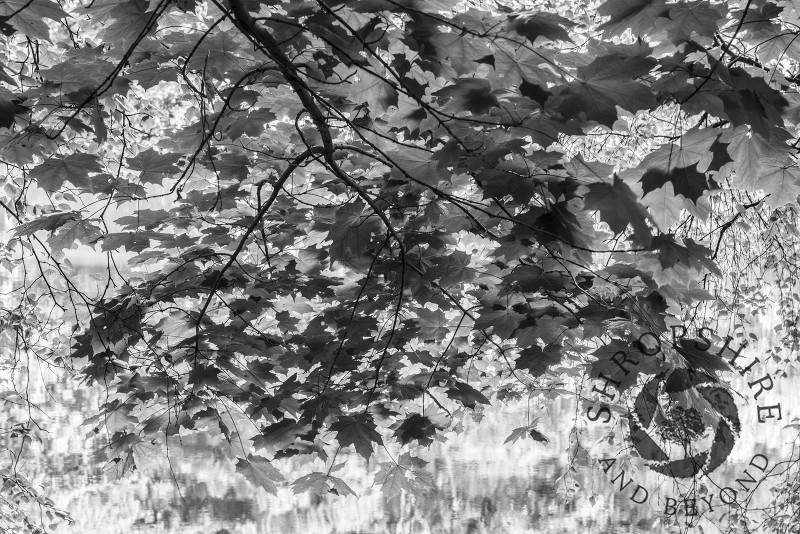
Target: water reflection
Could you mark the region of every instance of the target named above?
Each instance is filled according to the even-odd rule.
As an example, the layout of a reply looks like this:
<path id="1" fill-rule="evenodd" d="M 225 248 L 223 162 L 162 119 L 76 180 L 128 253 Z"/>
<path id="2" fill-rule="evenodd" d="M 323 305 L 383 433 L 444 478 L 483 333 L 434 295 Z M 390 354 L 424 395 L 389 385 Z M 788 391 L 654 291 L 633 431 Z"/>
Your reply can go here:
<path id="1" fill-rule="evenodd" d="M 526 405 L 488 408 L 480 426 L 466 419 L 464 434 L 417 452 L 425 460 L 435 488 L 418 500 L 402 495 L 386 500 L 372 483 L 377 463 L 389 459 L 383 450 L 368 464 L 351 454 L 345 467 L 338 473 L 360 497 L 292 495 L 290 488 L 281 488 L 276 497 L 254 488 L 234 471 L 235 450 L 206 435 L 177 436 L 169 442 L 169 456 L 144 450 L 137 461 L 142 460 L 139 471 L 117 482 L 101 461 L 103 441 L 80 424 L 106 398 L 103 389 L 80 386 L 48 369 L 31 369 L 24 375 L 30 399 L 41 407 L 42 442 L 31 444 L 24 455 L 22 466 L 60 507 L 69 511 L 77 522 L 73 527 L 61 526 L 57 532 L 98 533 L 183 533 L 248 534 L 276 532 L 331 533 L 477 533 L 500 532 L 591 533 L 662 532 L 670 530 L 656 521 L 664 502 L 633 503 L 586 454 L 578 454 L 571 430 L 575 413 L 574 399 L 558 398 L 536 409 L 541 431 L 552 440 L 546 446 L 529 440 L 502 446 L 511 429 L 526 424 Z M 759 436 L 765 453 L 775 459 L 785 454 L 787 437 L 775 426 L 770 436 Z M 734 478 L 751 457 L 742 451 L 719 475 Z M 587 447 L 604 437 L 605 428 L 583 427 L 579 440 Z M 290 481 L 311 469 L 291 459 L 280 467 Z M 24 420 L 28 414 L 22 406 L 4 405 L 5 421 Z M 796 407 L 800 402 L 791 382 L 784 382 L 780 393 L 785 403 Z M 83 284 L 93 283 L 90 269 L 78 271 Z M 574 472 L 565 479 L 561 477 L 569 460 L 574 460 Z M 0 447 L 15 447 L 6 434 L 0 436 Z M 653 488 L 658 482 L 644 473 L 637 475 Z M 573 483 L 580 484 L 581 490 L 573 494 Z M 786 410 L 787 423 L 792 411 Z"/>

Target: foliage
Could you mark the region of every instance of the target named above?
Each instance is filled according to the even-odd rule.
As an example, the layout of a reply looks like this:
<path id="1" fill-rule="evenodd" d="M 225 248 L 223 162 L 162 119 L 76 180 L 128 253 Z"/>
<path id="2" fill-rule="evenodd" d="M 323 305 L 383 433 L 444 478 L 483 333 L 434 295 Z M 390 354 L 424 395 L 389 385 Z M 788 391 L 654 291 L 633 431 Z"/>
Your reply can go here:
<path id="1" fill-rule="evenodd" d="M 98 421 L 111 421 L 108 457 L 121 473 L 134 468 L 137 447 L 194 430 L 221 433 L 238 452 L 237 471 L 270 492 L 282 481 L 271 462 L 299 454 L 331 464 L 291 482 L 295 491 L 350 493 L 346 482 L 331 475 L 338 449 L 351 448 L 366 459 L 391 438 L 404 447 L 428 444 L 457 428 L 465 414 L 490 402 L 519 398 L 566 376 L 596 375 L 609 365 L 608 345 L 627 343 L 647 331 L 668 337 L 669 327 L 719 319 L 736 337 L 746 335 L 748 309 L 768 307 L 771 290 L 755 283 L 764 279 L 779 290 L 787 349 L 773 356 L 789 362 L 796 344 L 796 229 L 793 221 L 800 181 L 795 159 L 800 100 L 795 92 L 800 14 L 792 1 L 688 2 L 609 0 L 601 4 L 458 0 L 181 0 L 9 1 L 0 3 L 5 46 L 0 58 L 0 154 L 6 173 L 0 204 L 16 227 L 1 254 L 4 267 L 24 273 L 19 310 L 31 323 L 20 336 L 57 321 L 47 357 L 110 389 Z M 91 249 L 106 256 L 110 279 L 98 298 L 81 291 L 72 280 L 71 262 Z M 404 452 L 394 464 L 383 464 L 376 481 L 389 495 L 423 486 L 419 459 Z M 530 422 L 509 438 L 547 441 Z M 692 366 L 678 353 L 665 366 Z M 58 351 L 58 343 L 71 346 L 68 358 Z"/>

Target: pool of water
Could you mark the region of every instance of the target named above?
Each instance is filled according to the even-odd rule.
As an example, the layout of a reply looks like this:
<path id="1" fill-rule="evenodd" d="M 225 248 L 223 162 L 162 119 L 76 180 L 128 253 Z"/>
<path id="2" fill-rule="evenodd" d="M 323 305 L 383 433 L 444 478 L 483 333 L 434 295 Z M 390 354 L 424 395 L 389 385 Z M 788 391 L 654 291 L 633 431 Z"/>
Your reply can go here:
<path id="1" fill-rule="evenodd" d="M 744 393 L 739 400 L 743 429 L 727 462 L 709 478 L 685 481 L 665 480 L 620 448 L 608 443 L 608 434 L 621 431 L 620 425 L 605 425 L 587 420 L 575 395 L 533 397 L 529 403 L 490 406 L 483 411 L 480 422 L 464 417 L 464 432 L 413 452 L 425 460 L 432 485 L 421 498 L 401 495 L 387 500 L 373 483 L 378 463 L 397 456 L 399 448 L 388 445 L 368 462 L 344 450 L 338 456 L 348 461 L 337 474 L 354 490 L 358 497 L 294 495 L 288 486 L 271 495 L 250 485 L 234 468 L 235 448 L 202 433 L 175 437 L 168 442 L 167 453 L 160 446 L 138 452 L 138 470 L 120 480 L 104 465 L 101 441 L 82 423 L 106 397 L 104 389 L 81 386 L 59 371 L 32 364 L 30 368 L 18 370 L 18 380 L 24 383 L 29 399 L 42 410 L 35 417 L 41 426 L 40 441 L 28 445 L 18 465 L 62 508 L 71 514 L 76 524 L 57 528 L 59 533 L 183 533 L 224 534 L 287 533 L 484 533 L 488 532 L 601 533 L 691 531 L 701 524 L 706 528 L 735 529 L 735 518 L 722 518 L 719 489 L 735 484 L 747 469 L 760 480 L 762 472 L 750 464 L 756 454 L 767 458 L 771 467 L 791 456 L 795 430 L 783 428 L 797 413 L 800 403 L 799 377 L 794 374 L 776 384 L 772 393 L 784 405 L 781 424 L 759 425 L 744 376 L 733 388 Z M 546 444 L 527 439 L 503 445 L 512 430 L 528 423 L 530 417 L 539 417 L 539 430 L 550 440 Z M 289 481 L 325 466 L 290 459 L 277 465 Z M 767 484 L 745 484 L 753 508 L 769 504 L 772 497 Z M 5 427 L 29 416 L 26 407 L 7 403 L 3 406 Z M 698 514 L 687 517 L 685 496 L 695 493 Z M 18 447 L 6 433 L 0 433 L 0 449 Z M 84 284 L 91 284 L 90 269 L 80 272 Z M 649 496 L 644 502 L 634 489 L 640 485 Z M 708 507 L 702 506 L 701 496 L 714 494 Z M 664 510 L 677 512 L 664 518 Z"/>

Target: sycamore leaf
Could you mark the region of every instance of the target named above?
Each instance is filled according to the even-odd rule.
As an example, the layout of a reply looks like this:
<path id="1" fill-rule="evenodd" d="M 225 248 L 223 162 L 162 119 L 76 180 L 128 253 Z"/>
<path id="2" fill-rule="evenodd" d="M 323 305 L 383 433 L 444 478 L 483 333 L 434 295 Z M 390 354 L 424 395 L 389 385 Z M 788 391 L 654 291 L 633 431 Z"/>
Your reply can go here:
<path id="1" fill-rule="evenodd" d="M 183 155 L 172 153 L 166 153 L 162 154 L 156 151 L 152 148 L 150 148 L 127 160 L 127 167 L 140 173 L 139 177 L 142 182 L 160 183 L 165 174 L 172 174 L 179 171 L 177 164 Z"/>
<path id="2" fill-rule="evenodd" d="M 21 224 L 13 230 L 19 236 L 29 236 L 40 230 L 51 232 L 66 224 L 79 218 L 78 212 L 61 212 L 44 216 L 29 222 Z"/>
<path id="3" fill-rule="evenodd" d="M 454 80 L 454 85 L 443 88 L 433 94 L 449 100 L 445 108 L 456 112 L 463 111 L 468 111 L 475 115 L 485 114 L 492 108 L 500 105 L 497 97 L 492 94 L 491 84 L 488 80 L 479 78 L 461 78 Z"/>
<path id="4" fill-rule="evenodd" d="M 303 424 L 291 418 L 283 418 L 283 419 L 266 427 L 262 432 L 253 438 L 254 447 L 256 450 L 263 449 L 271 453 L 283 450 L 293 445 L 299 437 L 308 433 L 311 429 L 311 425 Z"/>
<path id="5" fill-rule="evenodd" d="M 533 42 L 539 37 L 543 37 L 552 41 L 565 41 L 572 42 L 565 28 L 573 27 L 575 23 L 565 18 L 553 13 L 541 12 L 529 12 L 516 15 L 509 16 L 509 28 Z"/>
<path id="6" fill-rule="evenodd" d="M 599 183 L 589 185 L 589 192 L 583 197 L 586 209 L 599 210 L 601 220 L 607 223 L 612 231 L 617 234 L 625 230 L 630 223 L 636 237 L 645 247 L 649 247 L 652 240 L 651 231 L 646 221 L 653 219 L 645 208 L 639 203 L 635 193 L 615 174 L 613 184 Z"/>
<path id="7" fill-rule="evenodd" d="M 123 248 L 131 252 L 144 252 L 150 245 L 151 240 L 159 242 L 164 242 L 168 240 L 174 239 L 175 235 L 166 233 L 150 231 L 137 231 L 135 232 L 130 232 L 108 233 L 103 235 L 100 241 L 101 249 L 104 251 L 117 250 Z"/>
<path id="8" fill-rule="evenodd" d="M 431 41 L 436 48 L 439 56 L 443 59 L 448 59 L 451 65 L 456 72 L 460 74 L 468 74 L 474 71 L 476 65 L 473 63 L 488 62 L 494 57 L 490 55 L 491 51 L 484 40 L 475 39 L 473 36 L 464 34 L 456 31 L 445 33 L 443 32 L 436 35 L 432 36 Z"/>
<path id="9" fill-rule="evenodd" d="M 441 180 L 447 179 L 447 173 L 439 170 L 437 166 L 437 162 L 433 159 L 430 153 L 420 150 L 413 151 L 393 152 L 387 154 L 391 159 L 395 166 L 392 171 L 393 177 L 399 180 L 408 181 L 408 177 L 427 185 L 437 186 Z"/>
<path id="10" fill-rule="evenodd" d="M 679 43 L 692 37 L 692 32 L 704 38 L 711 36 L 718 30 L 718 22 L 722 17 L 719 11 L 713 8 L 707 0 L 700 0 L 696 2 L 681 2 L 670 6 L 668 17 L 669 21 L 657 20 L 657 24 L 666 23 L 668 34 L 674 43 Z"/>
<path id="11" fill-rule="evenodd" d="M 439 310 L 433 310 L 424 307 L 414 310 L 418 317 L 414 320 L 416 321 L 419 335 L 422 339 L 437 339 L 447 334 L 453 326 L 443 311 Z"/>
<path id="12" fill-rule="evenodd" d="M 136 230 L 139 228 L 143 228 L 147 230 L 151 230 L 160 226 L 169 220 L 170 213 L 162 209 L 155 210 L 147 209 L 138 210 L 136 215 L 124 216 L 117 219 L 116 223 L 120 225 L 125 229 L 132 230 Z"/>
<path id="13" fill-rule="evenodd" d="M 649 59 L 632 56 L 623 58 L 615 54 L 598 58 L 587 66 L 578 68 L 578 80 L 563 87 L 556 101 L 556 109 L 564 118 L 575 118 L 583 116 L 588 120 L 593 120 L 610 127 L 617 119 L 617 106 L 632 112 L 651 108 L 656 105 L 655 96 L 647 86 L 632 80 L 632 76 L 640 76 L 648 72 L 653 64 Z"/>
<path id="14" fill-rule="evenodd" d="M 277 491 L 276 483 L 282 482 L 284 478 L 282 475 L 267 459 L 257 455 L 249 454 L 246 459 L 237 458 L 236 467 L 236 471 L 242 474 L 252 483 L 256 486 L 264 489 L 268 493 L 276 495 Z"/>
<path id="15" fill-rule="evenodd" d="M 517 440 L 529 437 L 535 441 L 545 444 L 549 442 L 548 438 L 535 428 L 538 422 L 538 417 L 530 424 L 526 426 L 515 428 L 503 443 L 505 444 L 510 443 L 514 444 Z"/>
<path id="16" fill-rule="evenodd" d="M 69 16 L 57 3 L 50 0 L 4 0 L 0 5 L 0 17 L 10 17 L 9 22 L 12 26 L 30 38 L 37 38 L 50 41 L 50 30 L 44 19 L 59 20 Z"/>
<path id="17" fill-rule="evenodd" d="M 783 124 L 782 114 L 788 105 L 787 99 L 772 87 L 761 77 L 754 76 L 748 71 L 740 67 L 734 67 L 729 70 L 728 82 L 733 88 L 718 91 L 719 98 L 723 101 L 725 114 L 729 117 L 733 125 L 737 126 L 747 124 L 751 126 L 753 131 L 772 141 L 776 141 L 773 130 L 777 133 L 781 132 Z"/>
<path id="18" fill-rule="evenodd" d="M 563 347 L 558 344 L 549 344 L 544 347 L 532 346 L 525 349 L 521 352 L 515 363 L 516 369 L 525 369 L 535 378 L 544 375 L 549 368 L 560 363 L 563 357 Z"/>
<path id="19" fill-rule="evenodd" d="M 393 462 L 384 462 L 379 464 L 379 471 L 375 474 L 374 483 L 380 486 L 383 494 L 387 499 L 404 492 L 413 495 L 419 495 L 426 484 L 420 479 L 415 477 L 411 470 Z"/>
<path id="20" fill-rule="evenodd" d="M 617 106 L 631 112 L 648 109 L 656 105 L 655 97 L 652 92 L 646 85 L 632 80 L 633 77 L 642 76 L 648 73 L 655 63 L 649 58 L 637 56 L 624 57 L 616 53 L 597 58 L 591 64 L 577 68 L 577 80 L 563 87 L 558 95 L 556 109 L 564 118 L 576 118 L 582 116 L 589 120 L 593 120 L 610 127 L 618 119 Z"/>
<path id="21" fill-rule="evenodd" d="M 714 161 L 714 152 L 712 148 L 720 133 L 712 129 L 692 129 L 682 137 L 679 143 L 665 145 L 649 155 L 638 165 L 644 172 L 641 178 L 642 188 L 644 194 L 662 187 L 668 182 L 672 183 L 675 194 L 679 194 L 695 202 L 710 186 L 705 174 Z"/>
<path id="22" fill-rule="evenodd" d="M 790 59 L 796 61 L 800 60 L 800 42 L 796 33 L 792 31 L 786 31 L 778 25 L 771 25 L 768 30 L 759 32 L 759 40 L 762 42 L 758 45 L 757 52 L 759 60 L 763 63 L 767 63 L 775 60 Z"/>
<path id="23" fill-rule="evenodd" d="M 685 359 L 688 365 L 689 369 L 704 371 L 712 375 L 715 371 L 725 372 L 732 371 L 730 364 L 717 354 L 709 352 L 710 347 L 702 349 L 697 347 L 703 347 L 708 344 L 703 340 L 681 338 L 675 348 L 680 355 Z"/>
<path id="24" fill-rule="evenodd" d="M 432 259 L 433 267 L 425 273 L 425 278 L 431 280 L 438 280 L 439 284 L 444 287 L 449 287 L 462 282 L 467 282 L 473 279 L 475 275 L 474 271 L 468 267 L 471 260 L 471 256 L 462 251 L 455 251 L 447 256 Z"/>
<path id="25" fill-rule="evenodd" d="M 561 82 L 561 78 L 553 72 L 551 63 L 541 49 L 531 49 L 531 47 L 512 47 L 502 42 L 496 43 L 495 60 L 496 71 L 509 86 L 514 85 L 519 86 L 524 81 L 535 83 L 541 87 L 547 87 L 549 83 L 555 84 Z"/>
<path id="26" fill-rule="evenodd" d="M 496 335 L 504 339 L 510 338 L 514 332 L 527 317 L 526 315 L 517 312 L 511 307 L 506 307 L 501 304 L 495 304 L 488 308 L 484 308 L 475 322 L 475 329 L 484 330 L 492 329 L 492 334 Z"/>
<path id="27" fill-rule="evenodd" d="M 44 18 L 48 18 L 56 21 L 69 16 L 57 3 L 51 0 L 3 0 L 0 4 L 0 17 L 4 17 L 16 14 L 22 14 Z"/>
<path id="28" fill-rule="evenodd" d="M 531 428 L 528 433 L 532 440 L 545 444 L 549 443 L 549 439 L 543 434 L 535 428 Z"/>
<path id="29" fill-rule="evenodd" d="M 115 47 L 124 49 L 131 45 L 140 35 L 146 27 L 150 17 L 154 16 L 154 12 L 148 12 L 149 3 L 145 0 L 122 0 L 109 10 L 105 18 L 110 21 L 103 29 L 101 33 L 104 41 L 110 43 Z"/>
<path id="30" fill-rule="evenodd" d="M 467 383 L 458 381 L 446 393 L 448 398 L 459 402 L 469 408 L 474 409 L 477 404 L 490 404 L 489 400 L 479 391 Z"/>
<path id="31" fill-rule="evenodd" d="M 41 72 L 43 78 L 61 84 L 62 90 L 66 93 L 77 91 L 86 87 L 94 87 L 114 71 L 115 64 L 98 57 L 92 57 L 87 54 L 76 57 L 55 65 Z"/>
<path id="32" fill-rule="evenodd" d="M 610 19 L 599 27 L 608 36 L 621 34 L 630 28 L 634 36 L 643 36 L 656 29 L 655 20 L 667 13 L 669 9 L 663 0 L 609 0 L 598 7 L 597 11 L 600 15 L 610 17 Z"/>
<path id="33" fill-rule="evenodd" d="M 75 242 L 89 245 L 95 243 L 103 234 L 102 229 L 95 223 L 85 220 L 70 221 L 60 227 L 48 237 L 47 242 L 55 253 L 59 253 L 64 250 L 73 248 Z"/>
<path id="34" fill-rule="evenodd" d="M 596 349 L 592 355 L 597 359 L 589 365 L 591 377 L 600 380 L 609 379 L 609 384 L 606 390 L 608 394 L 616 396 L 617 392 L 621 393 L 635 385 L 640 374 L 645 375 L 654 375 L 661 371 L 665 365 L 658 356 L 646 356 L 628 344 L 615 338 L 611 342 Z M 602 383 L 595 387 L 602 388 L 606 385 Z"/>
<path id="35" fill-rule="evenodd" d="M 660 230 L 667 231 L 672 225 L 680 220 L 681 216 L 681 212 L 686 202 L 691 202 L 675 194 L 672 183 L 668 181 L 665 186 L 655 190 L 649 193 L 642 198 L 642 203 L 647 206 L 652 216 L 654 221 Z"/>
<path id="36" fill-rule="evenodd" d="M 47 191 L 59 191 L 65 182 L 69 182 L 80 189 L 90 187 L 91 183 L 90 173 L 102 173 L 102 168 L 96 155 L 75 153 L 62 158 L 49 158 L 31 170 L 28 177 L 36 181 L 38 186 Z"/>
<path id="37" fill-rule="evenodd" d="M 517 289 L 523 292 L 530 293 L 538 291 L 541 289 L 550 290 L 558 290 L 564 287 L 564 280 L 560 274 L 552 272 L 546 272 L 540 267 L 536 265 L 526 265 L 524 264 L 517 267 L 502 279 L 512 285 L 512 289 Z"/>
<path id="38" fill-rule="evenodd" d="M 309 492 L 313 495 L 324 496 L 328 493 L 345 497 L 349 495 L 357 496 L 354 491 L 340 478 L 321 472 L 312 472 L 294 481 L 292 484 L 293 493 L 297 494 L 305 492 Z"/>
<path id="39" fill-rule="evenodd" d="M 436 434 L 437 428 L 429 418 L 420 414 L 412 414 L 404 419 L 393 435 L 404 445 L 415 439 L 419 445 L 426 446 L 433 443 L 433 438 Z"/>
<path id="40" fill-rule="evenodd" d="M 21 105 L 20 100 L 15 99 L 11 100 L 0 100 L 0 127 L 10 128 L 15 123 L 15 119 L 18 114 L 23 114 L 29 110 L 28 107 Z"/>
<path id="41" fill-rule="evenodd" d="M 330 258 L 332 262 L 339 261 L 355 267 L 368 267 L 371 261 L 368 251 L 372 236 L 377 233 L 380 221 L 376 215 L 369 209 L 363 201 L 360 199 L 343 205 L 336 210 L 334 224 L 329 231 L 328 238 L 333 241 L 330 247 Z"/>
<path id="42" fill-rule="evenodd" d="M 760 170 L 759 179 L 756 185 L 769 194 L 765 201 L 770 207 L 777 208 L 792 203 L 797 203 L 798 195 L 800 195 L 800 170 L 795 162 L 789 158 L 778 160 L 768 158 L 760 161 Z"/>
<path id="43" fill-rule="evenodd" d="M 756 137 L 758 134 L 750 134 L 746 126 L 740 126 L 732 130 L 727 130 L 720 139 L 728 143 L 727 150 L 733 161 L 733 170 L 735 174 L 731 181 L 732 185 L 748 189 L 757 189 L 758 178 L 761 171 L 761 152 L 759 148 L 761 144 Z"/>
<path id="44" fill-rule="evenodd" d="M 351 85 L 348 97 L 351 101 L 357 104 L 365 103 L 373 116 L 379 116 L 390 106 L 396 106 L 398 102 L 398 94 L 395 88 L 385 79 L 370 73 L 363 69 L 358 70 L 359 80 Z"/>
<path id="45" fill-rule="evenodd" d="M 519 427 L 513 430 L 509 436 L 505 439 L 504 444 L 513 443 L 520 439 L 526 437 L 528 430 L 528 426 L 522 426 L 524 427 Z"/>
<path id="46" fill-rule="evenodd" d="M 373 443 L 378 444 L 383 444 L 382 439 L 379 433 L 375 429 L 376 427 L 370 415 L 365 414 L 353 416 L 342 416 L 329 427 L 331 431 L 337 432 L 336 438 L 341 447 L 346 447 L 352 444 L 357 452 L 367 460 L 373 452 Z"/>
<path id="47" fill-rule="evenodd" d="M 659 236 L 653 239 L 653 246 L 659 249 L 658 259 L 664 268 L 670 268 L 678 264 L 701 271 L 705 268 L 714 274 L 721 275 L 719 268 L 711 258 L 711 250 L 707 247 L 703 246 L 688 238 L 684 240 L 684 245 L 679 244 L 670 236 Z"/>

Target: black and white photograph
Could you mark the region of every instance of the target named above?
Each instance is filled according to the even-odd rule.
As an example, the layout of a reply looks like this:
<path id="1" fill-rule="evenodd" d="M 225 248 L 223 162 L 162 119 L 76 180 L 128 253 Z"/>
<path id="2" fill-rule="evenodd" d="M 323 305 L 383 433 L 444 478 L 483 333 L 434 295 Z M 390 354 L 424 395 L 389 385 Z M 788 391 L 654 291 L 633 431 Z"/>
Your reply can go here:
<path id="1" fill-rule="evenodd" d="M 800 0 L 0 0 L 0 534 L 800 534 Z"/>

